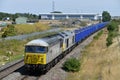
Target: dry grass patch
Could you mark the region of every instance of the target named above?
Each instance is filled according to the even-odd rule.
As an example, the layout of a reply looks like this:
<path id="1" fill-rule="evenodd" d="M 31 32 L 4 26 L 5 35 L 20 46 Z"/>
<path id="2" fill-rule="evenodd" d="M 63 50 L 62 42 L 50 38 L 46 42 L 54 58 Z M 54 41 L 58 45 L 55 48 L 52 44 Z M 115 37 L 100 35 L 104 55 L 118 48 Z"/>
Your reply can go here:
<path id="1" fill-rule="evenodd" d="M 65 79 L 68 80 L 120 80 L 120 70 L 119 72 L 120 68 L 120 46 L 118 44 L 118 38 L 115 38 L 112 45 L 111 46 L 107 48 L 106 46 L 106 42 L 107 34 L 103 34 L 98 40 L 94 40 L 88 47 L 87 46 L 84 52 L 83 50 L 83 55 L 82 59 L 81 68 L 79 72 L 77 73 L 71 73 L 67 74 L 70 75 Z M 120 36 L 119 39 L 120 41 Z"/>
<path id="2" fill-rule="evenodd" d="M 15 25 L 15 27 L 17 31 L 18 34 L 28 34 L 29 33 L 42 31 L 50 29 L 51 28 L 47 25 L 39 23 L 34 23 L 36 24 L 19 24 Z"/>

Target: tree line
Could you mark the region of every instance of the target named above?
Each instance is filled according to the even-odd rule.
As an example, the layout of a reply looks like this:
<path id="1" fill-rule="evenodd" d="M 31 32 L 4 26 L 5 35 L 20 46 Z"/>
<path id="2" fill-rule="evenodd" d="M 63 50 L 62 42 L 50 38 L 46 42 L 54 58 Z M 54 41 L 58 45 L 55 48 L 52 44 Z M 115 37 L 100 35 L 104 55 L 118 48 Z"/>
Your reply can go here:
<path id="1" fill-rule="evenodd" d="M 38 19 L 38 15 L 29 13 L 17 13 L 13 14 L 9 13 L 0 12 L 0 20 L 4 20 L 2 19 L 7 17 L 11 18 L 9 19 L 15 21 L 16 18 L 21 16 L 22 17 L 27 17 L 29 19 Z"/>

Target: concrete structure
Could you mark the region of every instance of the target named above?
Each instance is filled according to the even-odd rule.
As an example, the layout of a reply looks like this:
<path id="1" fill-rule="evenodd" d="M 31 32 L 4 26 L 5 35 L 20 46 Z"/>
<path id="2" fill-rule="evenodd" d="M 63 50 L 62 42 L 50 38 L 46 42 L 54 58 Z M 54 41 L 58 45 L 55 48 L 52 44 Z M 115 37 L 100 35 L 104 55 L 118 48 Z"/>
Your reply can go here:
<path id="1" fill-rule="evenodd" d="M 27 18 L 25 17 L 19 17 L 15 19 L 15 23 L 18 24 L 23 24 L 27 23 Z"/>
<path id="2" fill-rule="evenodd" d="M 46 13 L 44 14 L 39 14 L 39 18 L 43 20 L 46 20 L 44 19 L 49 20 L 55 20 L 68 19 L 82 19 L 80 20 L 84 19 L 97 20 L 98 20 L 98 18 L 99 14 L 91 13 Z"/>
<path id="3" fill-rule="evenodd" d="M 113 16 L 110 18 L 118 20 L 120 19 L 120 16 Z"/>
<path id="4" fill-rule="evenodd" d="M 111 16 L 111 19 L 114 19 L 119 20 L 120 18 L 120 16 Z M 98 18 L 98 20 L 102 20 L 102 15 L 99 15 Z"/>

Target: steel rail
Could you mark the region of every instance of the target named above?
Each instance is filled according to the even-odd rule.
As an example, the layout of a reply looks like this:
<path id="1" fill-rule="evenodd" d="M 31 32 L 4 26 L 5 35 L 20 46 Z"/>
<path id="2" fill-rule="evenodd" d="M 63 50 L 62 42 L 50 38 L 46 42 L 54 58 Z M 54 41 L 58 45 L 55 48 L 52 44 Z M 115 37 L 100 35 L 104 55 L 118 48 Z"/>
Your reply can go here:
<path id="1" fill-rule="evenodd" d="M 23 66 L 24 66 L 24 62 L 23 57 L 22 59 L 12 62 L 9 63 L 1 67 L 0 68 L 0 80 L 11 73 Z"/>

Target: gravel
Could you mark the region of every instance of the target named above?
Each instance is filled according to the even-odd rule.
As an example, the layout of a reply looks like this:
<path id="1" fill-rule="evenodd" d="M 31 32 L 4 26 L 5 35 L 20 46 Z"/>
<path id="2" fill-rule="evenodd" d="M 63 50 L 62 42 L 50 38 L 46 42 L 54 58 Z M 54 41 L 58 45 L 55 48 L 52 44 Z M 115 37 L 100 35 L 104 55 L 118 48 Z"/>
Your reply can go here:
<path id="1" fill-rule="evenodd" d="M 17 80 L 18 77 L 22 75 L 18 72 L 14 72 L 16 73 L 13 73 L 2 79 L 3 80 Z"/>

